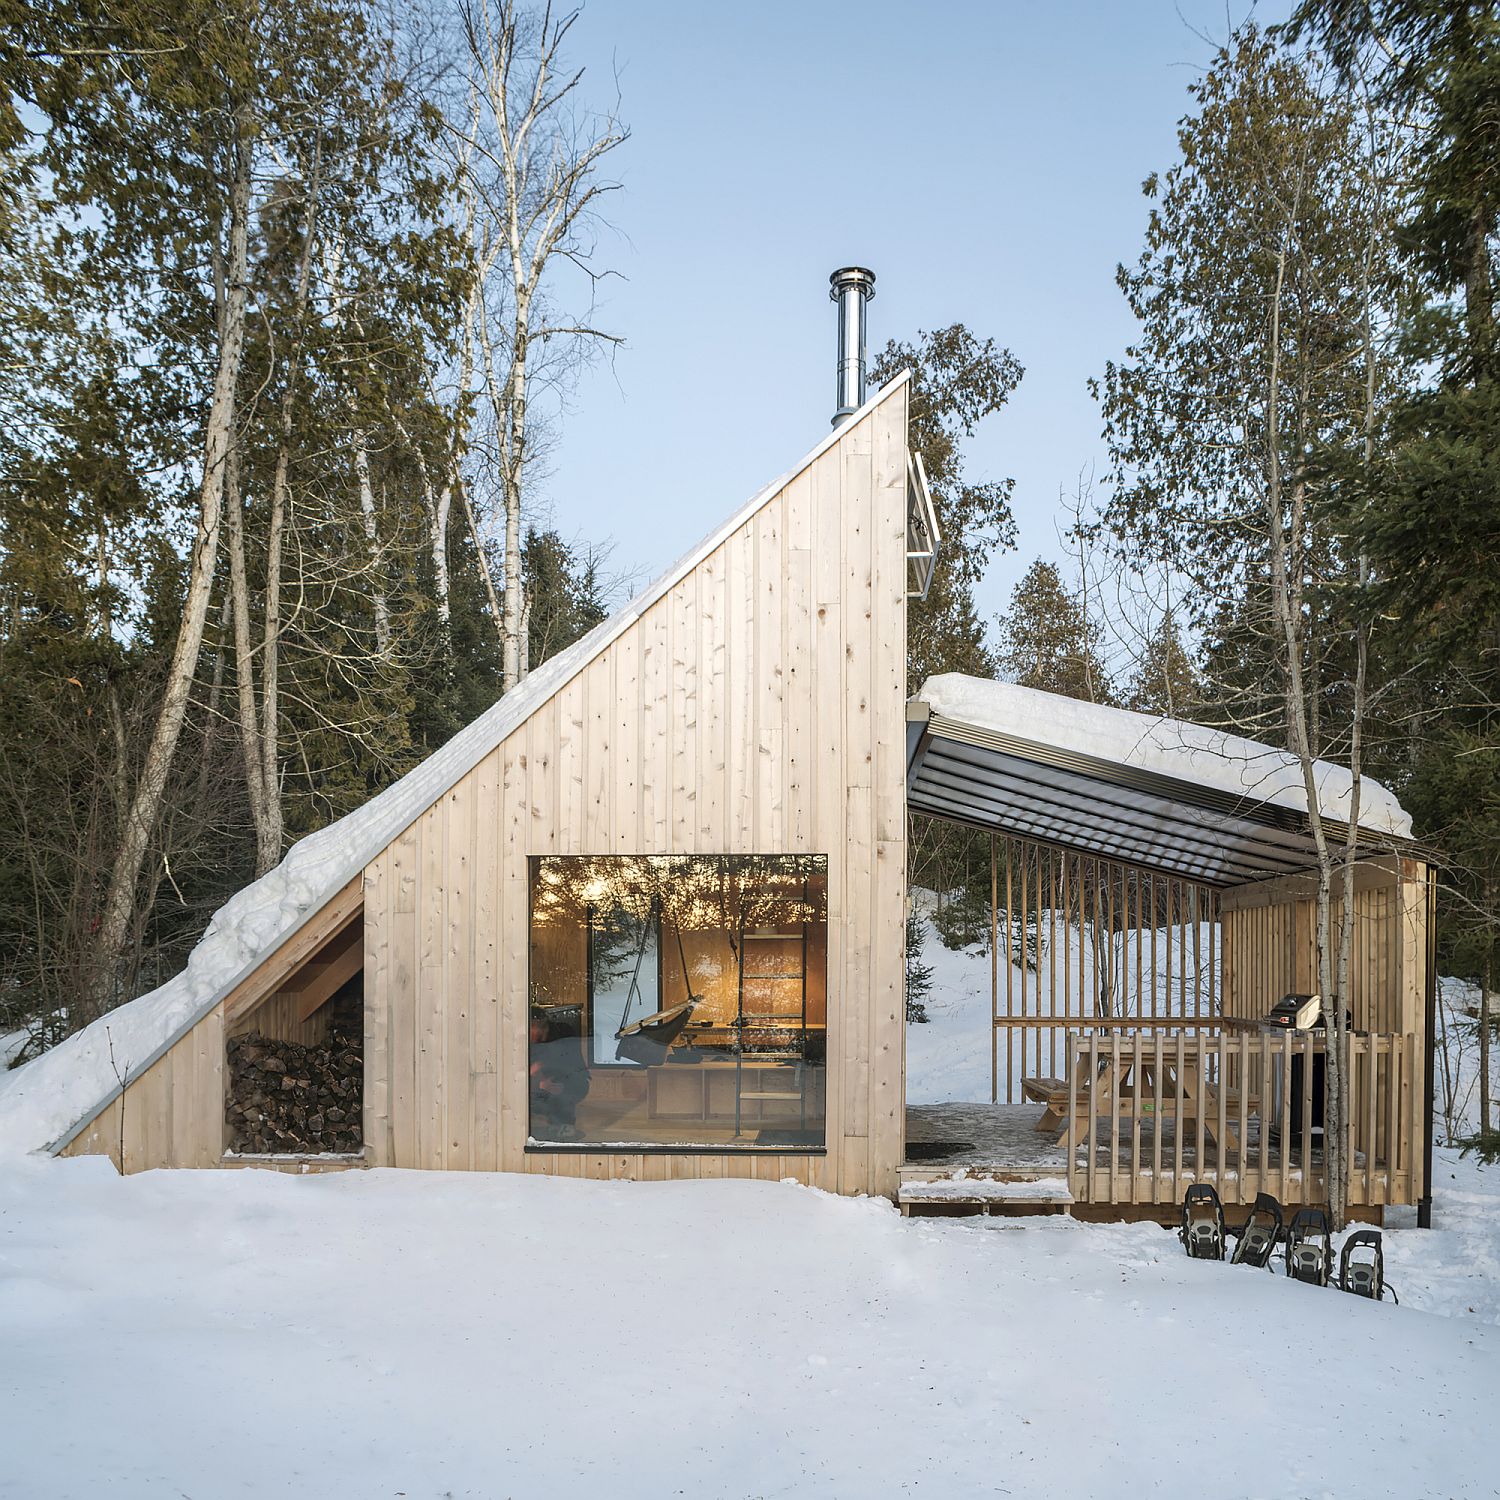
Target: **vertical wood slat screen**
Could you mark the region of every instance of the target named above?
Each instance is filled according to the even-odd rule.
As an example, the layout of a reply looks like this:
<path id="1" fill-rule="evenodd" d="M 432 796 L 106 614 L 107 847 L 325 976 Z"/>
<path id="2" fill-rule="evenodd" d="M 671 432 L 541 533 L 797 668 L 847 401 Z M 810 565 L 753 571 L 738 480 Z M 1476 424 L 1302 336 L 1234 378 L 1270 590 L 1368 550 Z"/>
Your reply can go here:
<path id="1" fill-rule="evenodd" d="M 1314 1059 L 1327 1045 L 1321 1033 L 1232 1030 L 1189 1037 L 1182 1028 L 1173 1033 L 1137 1031 L 1123 1039 L 1119 1030 L 1078 1035 L 1069 1042 L 1069 1118 L 1078 1119 L 1085 1092 L 1093 1092 L 1093 1105 L 1068 1153 L 1068 1188 L 1079 1202 L 1152 1205 L 1177 1204 L 1190 1183 L 1209 1182 L 1225 1204 L 1249 1205 L 1264 1190 L 1286 1205 L 1326 1201 L 1324 1154 L 1313 1130 Z M 1352 1084 L 1348 1123 L 1351 1205 L 1364 1206 L 1414 1202 L 1424 1193 L 1420 1039 L 1409 1034 L 1376 1033 L 1350 1036 L 1347 1068 Z"/>
<path id="2" fill-rule="evenodd" d="M 994 836 L 991 888 L 997 914 L 992 924 L 992 1101 L 1018 1103 L 1023 1079 L 1034 1076 L 1063 1077 L 1073 1041 L 1084 1032 L 1185 1031 L 1192 1035 L 1217 1023 L 1221 983 L 1218 898 L 1214 887 L 1124 863 L 1011 837 Z"/>

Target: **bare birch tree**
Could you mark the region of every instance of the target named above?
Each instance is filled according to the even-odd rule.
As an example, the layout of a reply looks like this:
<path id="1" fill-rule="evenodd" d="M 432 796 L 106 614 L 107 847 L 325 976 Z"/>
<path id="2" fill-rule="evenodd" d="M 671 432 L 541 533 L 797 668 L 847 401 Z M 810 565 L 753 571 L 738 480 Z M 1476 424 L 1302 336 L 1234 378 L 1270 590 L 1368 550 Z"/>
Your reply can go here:
<path id="1" fill-rule="evenodd" d="M 1187 581 L 1190 623 L 1207 638 L 1213 676 L 1207 695 L 1220 722 L 1260 738 L 1280 737 L 1299 767 L 1315 855 L 1315 970 L 1328 1024 L 1324 1156 L 1329 1206 L 1341 1225 L 1348 1187 L 1348 981 L 1354 929 L 1354 865 L 1363 845 L 1359 827 L 1366 726 L 1373 704 L 1369 671 L 1370 619 L 1362 600 L 1369 569 L 1348 541 L 1364 471 L 1376 459 L 1374 436 L 1398 380 L 1396 361 L 1381 337 L 1395 304 L 1388 134 L 1363 126 L 1352 99 L 1332 89 L 1316 66 L 1247 30 L 1229 44 L 1194 90 L 1198 108 L 1181 126 L 1184 162 L 1147 187 L 1156 200 L 1142 262 L 1119 278 L 1142 324 L 1141 340 L 1106 376 L 1101 389 L 1116 470 L 1107 519 L 1114 533 Z M 1342 760 L 1353 784 L 1347 805 L 1327 803 L 1320 760 Z M 1334 896 L 1342 901 L 1335 935 Z"/>
<path id="2" fill-rule="evenodd" d="M 563 60 L 565 42 L 579 12 L 555 16 L 550 5 L 534 13 L 512 0 L 466 0 L 462 15 L 471 68 L 470 118 L 458 134 L 457 156 L 469 209 L 469 234 L 478 270 L 474 327 L 483 398 L 489 408 L 504 532 L 501 614 L 503 690 L 513 688 L 524 673 L 523 514 L 528 495 L 528 474 L 538 450 L 534 397 L 543 384 L 565 385 L 584 358 L 621 339 L 593 324 L 591 311 L 577 319 L 560 312 L 550 290 L 559 262 L 583 274 L 593 307 L 593 291 L 604 274 L 593 266 L 600 200 L 619 185 L 600 174 L 605 158 L 629 137 L 614 114 L 593 115 L 577 102 L 583 69 L 569 70 Z M 462 500 L 477 535 L 471 495 Z"/>
<path id="3" fill-rule="evenodd" d="M 216 372 L 206 428 L 197 521 L 181 621 L 151 742 L 131 800 L 112 867 L 97 938 L 97 963 L 89 1006 L 96 1014 L 111 1007 L 116 998 L 119 957 L 132 921 L 141 874 L 173 763 L 195 675 L 210 601 L 220 535 L 227 460 L 233 441 L 237 391 L 245 330 L 250 205 L 255 116 L 244 103 L 234 110 L 227 252 L 224 261 Z"/>

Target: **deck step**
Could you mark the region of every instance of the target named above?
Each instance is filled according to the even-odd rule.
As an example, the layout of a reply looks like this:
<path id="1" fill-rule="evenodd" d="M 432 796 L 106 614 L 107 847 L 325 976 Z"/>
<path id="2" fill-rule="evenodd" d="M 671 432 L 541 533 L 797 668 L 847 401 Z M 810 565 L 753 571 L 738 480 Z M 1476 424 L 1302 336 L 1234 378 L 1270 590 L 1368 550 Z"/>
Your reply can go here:
<path id="1" fill-rule="evenodd" d="M 1075 1201 L 1064 1178 L 1050 1177 L 1016 1180 L 964 1176 L 916 1182 L 902 1182 L 898 1194 L 898 1205 L 939 1204 L 1070 1206 Z"/>

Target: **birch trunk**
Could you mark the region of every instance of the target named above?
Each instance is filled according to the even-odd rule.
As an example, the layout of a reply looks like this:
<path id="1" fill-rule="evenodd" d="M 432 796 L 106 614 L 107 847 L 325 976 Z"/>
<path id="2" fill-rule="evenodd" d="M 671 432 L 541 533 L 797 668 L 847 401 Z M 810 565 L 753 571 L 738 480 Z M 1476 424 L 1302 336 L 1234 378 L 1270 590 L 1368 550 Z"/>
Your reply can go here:
<path id="1" fill-rule="evenodd" d="M 246 791 L 259 852 L 266 838 L 263 763 L 256 697 L 245 552 L 242 496 L 239 483 L 238 447 L 232 447 L 226 462 L 225 523 L 230 569 L 230 601 L 235 668 L 238 716 Z"/>
<path id="2" fill-rule="evenodd" d="M 1303 567 L 1305 490 L 1299 475 L 1286 490 L 1281 466 L 1281 337 L 1288 254 L 1285 241 L 1279 253 L 1270 320 L 1270 358 L 1266 410 L 1267 474 L 1267 521 L 1273 609 L 1285 656 L 1287 717 L 1291 749 L 1298 759 L 1317 856 L 1315 945 L 1319 990 L 1330 1025 L 1326 1044 L 1324 1162 L 1329 1211 L 1336 1230 L 1343 1227 L 1346 1210 L 1345 1156 L 1348 1136 L 1343 1127 L 1343 999 L 1335 994 L 1331 947 L 1331 891 L 1334 862 L 1322 816 L 1303 665 Z"/>
<path id="3" fill-rule="evenodd" d="M 243 105 L 236 111 L 230 210 L 229 272 L 214 385 L 206 428 L 199 512 L 180 626 L 155 727 L 115 857 L 99 926 L 87 1010 L 94 1016 L 110 1008 L 119 999 L 120 959 L 130 933 L 142 870 L 175 757 L 198 660 L 210 601 L 221 523 L 226 457 L 232 440 L 237 385 L 243 349 L 251 185 L 253 115 Z"/>
<path id="4" fill-rule="evenodd" d="M 475 550 L 476 558 L 490 613 L 502 642 L 504 638 L 504 630 L 502 609 L 490 574 L 487 557 L 467 488 L 459 477 L 456 484 L 467 521 L 468 528 Z"/>
<path id="5" fill-rule="evenodd" d="M 460 152 L 460 176 L 468 183 L 469 229 L 483 284 L 494 261 L 502 251 L 507 258 L 509 316 L 504 328 L 505 379 L 497 383 L 490 345 L 487 306 L 479 304 L 479 330 L 496 429 L 505 527 L 502 599 L 502 691 L 513 689 L 527 670 L 523 641 L 522 510 L 530 443 L 529 382 L 534 376 L 530 344 L 538 343 L 538 369 L 555 369 L 545 358 L 548 340 L 619 342 L 586 323 L 554 322 L 546 316 L 543 283 L 552 256 L 561 254 L 586 271 L 591 250 L 575 237 L 601 195 L 613 186 L 594 180 L 598 162 L 628 134 L 611 119 L 597 135 L 580 135 L 564 104 L 583 75 L 556 73 L 563 43 L 577 12 L 555 20 L 547 9 L 533 32 L 514 0 L 482 0 L 464 11 L 464 24 L 475 70 L 470 93 L 470 132 Z M 493 184 L 470 175 L 477 155 L 498 171 Z M 490 133 L 491 144 L 476 150 L 481 129 Z M 480 231 L 481 204 L 487 224 Z"/>
<path id="6" fill-rule="evenodd" d="M 502 457 L 502 478 L 505 513 L 502 654 L 503 692 L 516 686 L 523 674 L 521 662 L 522 597 L 521 532 L 522 477 L 525 458 L 527 411 L 526 380 L 527 347 L 525 303 L 517 305 L 513 364 L 506 392 L 508 423 Z"/>
<path id="7" fill-rule="evenodd" d="M 371 481 L 366 432 L 361 429 L 355 431 L 354 457 L 362 520 L 369 560 L 370 582 L 377 650 L 382 658 L 389 657 L 391 642 L 389 607 L 381 578 L 381 549 L 379 544 L 377 510 Z"/>
<path id="8" fill-rule="evenodd" d="M 262 813 L 257 825 L 256 875 L 265 875 L 279 863 L 284 841 L 284 822 L 280 798 L 279 685 L 279 645 L 283 627 L 281 607 L 283 541 L 290 506 L 289 473 L 296 396 L 305 339 L 305 326 L 310 292 L 322 166 L 320 134 L 315 144 L 313 166 L 309 181 L 303 245 L 297 273 L 293 310 L 296 332 L 281 401 L 278 446 L 268 523 L 261 671 L 260 737 Z"/>

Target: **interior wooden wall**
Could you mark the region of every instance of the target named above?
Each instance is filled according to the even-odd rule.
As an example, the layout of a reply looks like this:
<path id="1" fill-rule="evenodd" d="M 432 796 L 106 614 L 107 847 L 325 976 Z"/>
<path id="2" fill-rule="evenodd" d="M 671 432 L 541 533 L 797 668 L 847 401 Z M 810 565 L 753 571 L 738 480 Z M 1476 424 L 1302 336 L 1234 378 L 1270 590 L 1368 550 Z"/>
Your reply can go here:
<path id="1" fill-rule="evenodd" d="M 1426 867 L 1421 862 L 1393 857 L 1363 862 L 1356 869 L 1354 941 L 1350 966 L 1350 1001 L 1356 1030 L 1423 1035 L 1425 1026 L 1426 972 Z M 1309 877 L 1292 877 L 1231 889 L 1220 894 L 1224 1015 L 1259 1020 L 1284 993 L 1317 993 L 1315 888 Z M 1341 886 L 1335 889 L 1331 917 L 1335 955 L 1342 904 Z"/>
<path id="2" fill-rule="evenodd" d="M 906 390 L 904 381 L 774 496 L 371 864 L 365 872 L 366 1032 L 365 1142 L 374 1164 L 431 1168 L 494 1169 L 602 1177 L 790 1176 L 841 1192 L 893 1192 L 904 1145 L 905 670 Z M 609 853 L 809 852 L 829 857 L 827 1155 L 527 1152 L 528 856 Z"/>

